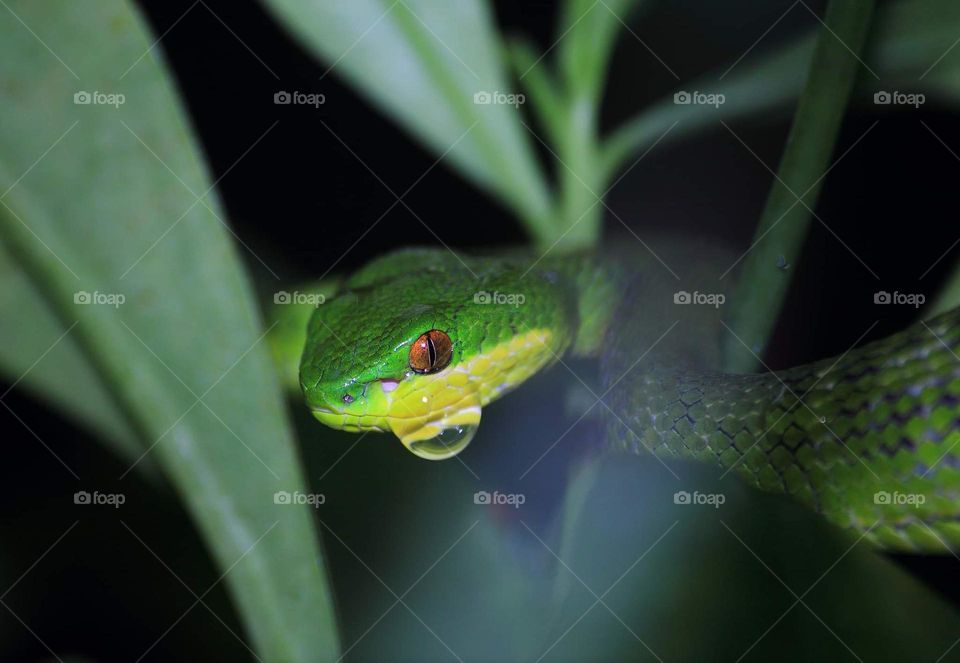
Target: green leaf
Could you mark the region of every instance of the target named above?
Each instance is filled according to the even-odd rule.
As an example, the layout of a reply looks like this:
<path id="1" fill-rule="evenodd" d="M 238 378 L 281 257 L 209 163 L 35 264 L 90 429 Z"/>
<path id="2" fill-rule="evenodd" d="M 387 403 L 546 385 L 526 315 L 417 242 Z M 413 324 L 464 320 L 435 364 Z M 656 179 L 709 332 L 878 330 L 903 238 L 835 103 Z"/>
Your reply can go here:
<path id="1" fill-rule="evenodd" d="M 598 107 L 607 75 L 608 65 L 618 34 L 629 29 L 626 22 L 641 0 L 607 0 L 600 2 L 593 0 L 566 0 L 562 5 L 556 37 L 558 67 L 566 88 L 565 92 L 573 104 L 582 98 L 590 101 L 593 106 Z"/>
<path id="2" fill-rule="evenodd" d="M 957 26 L 960 21 L 960 4 L 949 0 L 903 0 L 879 7 L 867 51 L 867 60 L 883 79 L 885 84 L 895 83 L 910 91 L 923 90 L 938 94 L 956 103 L 960 98 L 960 53 L 957 49 Z"/>
<path id="3" fill-rule="evenodd" d="M 566 114 L 565 99 L 548 62 L 539 61 L 532 42 L 525 38 L 515 37 L 508 41 L 508 56 L 518 78 L 527 92 L 531 107 L 551 142 L 558 143 L 562 140 Z"/>
<path id="4" fill-rule="evenodd" d="M 0 309 L 17 314 L 0 316 L 0 371 L 9 378 L 10 388 L 26 389 L 87 428 L 129 464 L 134 462 L 146 449 L 72 335 L 75 330 L 62 324 L 37 288 L 0 243 Z M 156 468 L 151 458 L 145 458 L 137 469 L 148 470 L 152 478 Z"/>
<path id="5" fill-rule="evenodd" d="M 267 340 L 273 362 L 281 383 L 288 393 L 299 401 L 302 397 L 299 378 L 299 364 L 307 338 L 307 325 L 314 310 L 336 295 L 340 285 L 340 278 L 328 277 L 318 282 L 306 283 L 292 290 L 276 290 L 271 296 L 273 304 L 267 307 L 266 314 L 269 325 Z"/>
<path id="6" fill-rule="evenodd" d="M 567 494 L 563 534 L 559 544 L 544 534 L 546 544 L 555 551 L 556 591 L 551 630 L 532 658 L 550 648 L 545 660 L 661 660 L 665 661 L 742 660 L 769 661 L 854 660 L 851 650 L 862 660 L 937 660 L 955 643 L 960 617 L 951 605 L 893 561 L 873 550 L 867 541 L 830 525 L 819 515 L 784 496 L 761 493 L 730 477 L 718 481 L 716 468 L 706 464 L 670 462 L 672 474 L 653 457 L 608 456 L 582 469 Z M 677 491 L 723 498 L 710 503 L 674 503 Z M 910 611 L 890 611 L 893 605 L 910 605 Z"/>
<path id="7" fill-rule="evenodd" d="M 958 264 L 950 274 L 932 302 L 923 309 L 922 316 L 923 319 L 929 319 L 954 308 L 960 305 L 960 264 Z"/>
<path id="8" fill-rule="evenodd" d="M 501 59 L 503 47 L 487 3 L 477 0 L 438 3 L 430 0 L 354 0 L 344 3 L 325 0 L 264 0 L 293 32 L 329 66 L 328 70 L 346 79 L 380 109 L 473 182 L 500 199 L 520 217 L 533 237 L 542 242 L 554 235 L 546 182 L 537 162 L 518 107 L 500 102 L 505 99 L 494 94 L 512 94 Z"/>
<path id="9" fill-rule="evenodd" d="M 835 143 L 856 77 L 864 66 L 858 55 L 867 38 L 874 2 L 849 3 L 844 0 L 832 0 L 827 6 L 825 24 L 819 34 L 804 90 L 800 98 L 785 150 L 753 240 L 753 244 L 744 261 L 736 293 L 729 308 L 728 320 L 732 333 L 723 335 L 723 360 L 726 370 L 746 372 L 754 369 L 776 321 L 793 271 L 779 269 L 779 263 L 795 264 L 799 257 L 834 148 Z"/>
<path id="10" fill-rule="evenodd" d="M 557 178 L 556 231 L 548 249 L 575 250 L 593 247 L 599 243 L 603 214 L 603 172 L 597 168 L 598 152 L 599 114 L 609 61 L 618 36 L 629 28 L 624 21 L 638 4 L 640 0 L 612 0 L 608 2 L 585 0 L 566 0 L 561 6 L 554 42 L 543 54 L 535 58 L 532 48 L 522 40 L 512 41 L 510 53 L 518 79 L 529 92 L 534 109 L 552 144 L 540 139 L 557 160 Z M 552 50 L 556 51 L 556 74 L 550 54 Z"/>
<path id="11" fill-rule="evenodd" d="M 365 482 L 376 483 L 377 489 L 356 491 L 356 475 L 339 470 L 327 478 L 337 484 L 329 489 L 345 496 L 362 491 L 351 514 L 323 515 L 331 554 L 344 551 L 353 563 L 353 550 L 378 577 L 374 592 L 364 592 L 364 583 L 357 583 L 348 600 L 354 617 L 344 634 L 344 648 L 354 646 L 347 657 L 359 660 L 383 660 L 382 652 L 389 651 L 391 661 L 536 661 L 535 648 L 541 638 L 540 617 L 548 584 L 518 553 L 517 539 L 538 545 L 515 519 L 516 533 L 507 532 L 494 507 L 474 504 L 474 494 L 481 488 L 465 468 L 457 462 L 426 467 L 419 459 L 398 458 L 381 448 L 371 453 L 359 447 L 379 444 L 368 438 L 352 453 L 349 462 L 362 469 Z M 350 533 L 351 519 L 362 518 L 361 538 Z M 405 600 L 387 612 L 395 600 L 379 581 Z M 401 503 L 385 505 L 384 501 L 399 493 L 405 496 Z M 361 463 L 354 454 L 367 454 Z M 511 516 L 523 516 L 519 508 Z"/>
<path id="12" fill-rule="evenodd" d="M 685 89 L 724 94 L 727 100 L 718 108 L 708 105 L 676 105 L 671 95 L 643 110 L 610 134 L 603 149 L 602 166 L 605 181 L 611 180 L 630 159 L 663 137 L 664 142 L 676 140 L 698 130 L 740 117 L 765 115 L 776 109 L 785 109 L 802 91 L 815 43 L 815 34 L 807 34 L 773 51 L 749 56 L 743 62 L 728 64 L 686 85 Z M 960 48 L 953 49 L 957 36 L 955 27 L 960 20 L 960 5 L 950 0 L 905 0 L 878 7 L 863 59 L 881 78 L 882 84 L 868 74 L 860 78 L 857 98 L 870 102 L 874 92 L 886 86 L 903 85 L 902 89 L 928 91 L 955 102 L 960 99 Z M 676 122 L 676 127 L 664 136 L 667 129 Z"/>
<path id="13" fill-rule="evenodd" d="M 81 5 L 63 0 L 40 3 L 18 0 L 0 9 L 3 57 L 0 61 L 0 189 L 3 193 L 0 217 L 4 243 L 64 325 L 86 351 L 101 380 L 177 490 L 207 542 L 246 626 L 252 646 L 268 661 L 311 661 L 335 659 L 338 643 L 322 557 L 308 507 L 274 503 L 274 492 L 304 490 L 304 482 L 282 396 L 263 341 L 264 331 L 247 281 L 215 196 L 171 81 L 152 49 L 153 38 L 132 6 L 118 0 Z M 87 398 L 77 385 L 71 398 Z"/>
<path id="14" fill-rule="evenodd" d="M 727 71 L 715 71 L 683 86 L 685 90 L 696 90 L 725 95 L 725 102 L 718 107 L 707 104 L 676 104 L 672 94 L 646 108 L 611 133 L 605 140 L 600 161 L 603 181 L 611 181 L 629 160 L 659 141 L 669 142 L 703 129 L 738 117 L 763 114 L 779 107 L 784 107 L 800 93 L 814 47 L 814 39 L 804 37 L 775 52 L 740 63 L 726 75 Z"/>

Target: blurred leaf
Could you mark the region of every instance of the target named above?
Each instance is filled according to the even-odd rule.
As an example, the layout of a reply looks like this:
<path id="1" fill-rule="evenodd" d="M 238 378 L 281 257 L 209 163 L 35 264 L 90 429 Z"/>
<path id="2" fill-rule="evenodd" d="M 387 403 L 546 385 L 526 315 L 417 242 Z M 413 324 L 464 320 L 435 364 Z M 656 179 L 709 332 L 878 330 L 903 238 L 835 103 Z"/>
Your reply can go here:
<path id="1" fill-rule="evenodd" d="M 405 531 L 390 542 L 394 558 L 388 562 L 388 577 L 404 579 L 391 584 L 398 592 L 406 589 L 421 574 L 429 570 L 407 601 L 415 617 L 398 607 L 399 612 L 381 624 L 375 636 L 357 646 L 357 658 L 363 660 L 380 660 L 376 653 L 390 648 L 396 660 L 449 660 L 451 651 L 463 660 L 494 661 L 536 660 L 535 648 L 542 636 L 543 599 L 548 589 L 547 583 L 537 581 L 535 571 L 520 564 L 513 546 L 487 507 L 472 504 L 473 488 L 463 482 L 454 493 L 449 486 L 424 485 L 426 489 L 411 497 L 418 512 L 410 510 L 403 520 Z M 442 502 L 447 504 L 442 520 L 437 518 L 430 507 Z M 450 504 L 451 494 L 471 508 L 459 508 L 459 504 Z"/>
<path id="2" fill-rule="evenodd" d="M 629 28 L 626 23 L 635 9 L 644 0 L 566 0 L 562 3 L 559 23 L 555 38 L 558 54 L 558 67 L 565 84 L 568 101 L 575 106 L 583 100 L 598 107 L 607 75 L 608 63 L 618 35 Z"/>
<path id="3" fill-rule="evenodd" d="M 718 126 L 719 122 L 750 115 L 762 116 L 777 108 L 785 109 L 802 91 L 815 42 L 815 34 L 807 34 L 771 52 L 750 56 L 742 62 L 724 66 L 685 85 L 685 89 L 704 91 L 726 95 L 726 102 L 718 108 L 708 105 L 675 105 L 672 95 L 646 108 L 613 132 L 606 140 L 602 162 L 605 181 L 613 178 L 628 160 L 660 139 L 672 142 L 706 126 Z M 863 59 L 882 79 L 882 85 L 870 75 L 861 76 L 857 97 L 872 102 L 872 94 L 883 86 L 899 83 L 911 90 L 926 90 L 955 101 L 960 100 L 960 49 L 952 49 L 957 37 L 956 26 L 960 21 L 960 5 L 950 0 L 903 0 L 878 7 Z M 678 125 L 664 137 L 663 133 L 676 121 Z"/>
<path id="4" fill-rule="evenodd" d="M 547 188 L 526 131 L 521 125 L 519 108 L 492 97 L 497 94 L 512 94 L 501 60 L 502 45 L 487 3 L 477 0 L 438 3 L 434 0 L 353 0 L 344 3 L 331 0 L 263 0 L 329 67 L 328 71 L 344 77 L 390 117 L 481 187 L 499 198 L 519 215 L 533 237 L 547 243 L 556 233 L 551 221 Z"/>
<path id="5" fill-rule="evenodd" d="M 545 130 L 551 141 L 556 144 L 561 141 L 566 116 L 565 99 L 548 62 L 539 62 L 532 42 L 524 38 L 514 37 L 508 41 L 508 55 L 517 75 L 528 94 L 528 100 L 540 124 Z"/>
<path id="6" fill-rule="evenodd" d="M 0 371 L 8 377 L 11 387 L 27 389 L 77 421 L 106 443 L 127 463 L 132 463 L 144 452 L 144 446 L 72 335 L 75 330 L 62 324 L 39 291 L 0 243 L 0 310 L 17 313 L 0 317 Z M 156 471 L 152 459 L 146 457 L 137 469 Z"/>
<path id="7" fill-rule="evenodd" d="M 606 2 L 591 0 L 567 0 L 562 3 L 553 43 L 542 55 L 534 56 L 533 48 L 521 39 L 511 42 L 510 54 L 519 79 L 529 93 L 534 109 L 552 144 L 546 146 L 559 163 L 557 170 L 556 236 L 549 246 L 571 251 L 594 247 L 599 243 L 604 206 L 598 198 L 603 190 L 603 171 L 597 168 L 599 117 L 608 64 L 618 35 L 629 28 L 624 21 L 638 4 L 640 0 L 613 0 Z M 556 49 L 556 72 L 551 54 Z"/>
<path id="8" fill-rule="evenodd" d="M 299 377 L 299 363 L 306 343 L 308 322 L 315 309 L 334 297 L 339 287 L 339 278 L 328 277 L 319 282 L 306 283 L 291 291 L 278 290 L 271 294 L 266 313 L 269 327 L 267 342 L 282 386 L 296 399 L 302 399 Z"/>
<path id="9" fill-rule="evenodd" d="M 718 107 L 706 104 L 677 104 L 672 94 L 644 109 L 610 134 L 606 139 L 600 163 L 604 180 L 612 180 L 627 161 L 660 140 L 672 141 L 709 126 L 719 126 L 719 122 L 743 116 L 765 113 L 779 106 L 785 106 L 800 93 L 815 41 L 808 36 L 772 53 L 754 58 L 737 65 L 727 77 L 724 71 L 716 71 L 683 85 L 685 89 L 725 95 L 725 102 Z"/>
<path id="10" fill-rule="evenodd" d="M 938 315 L 954 308 L 960 305 L 960 265 L 958 265 L 949 276 L 930 305 L 926 306 L 923 310 L 922 319 L 928 319 Z"/>
<path id="11" fill-rule="evenodd" d="M 653 457 L 608 457 L 583 470 L 588 477 L 575 479 L 577 497 L 568 498 L 565 541 L 557 556 L 557 579 L 564 587 L 551 632 L 536 654 L 550 648 L 544 660 L 690 660 L 799 661 L 822 660 L 938 660 L 955 643 L 960 617 L 953 608 L 863 541 L 827 524 L 820 516 L 784 497 L 760 493 L 731 478 L 720 482 L 717 468 L 705 464 L 671 463 L 679 482 Z M 719 505 L 674 503 L 674 494 L 680 490 L 724 497 Z"/>
<path id="12" fill-rule="evenodd" d="M 179 492 L 219 565 L 255 647 L 267 661 L 314 661 L 336 658 L 337 639 L 321 554 L 306 506 L 275 505 L 274 491 L 305 488 L 284 406 L 250 290 L 205 171 L 170 79 L 151 53 L 153 38 L 131 6 L 117 0 L 81 5 L 63 0 L 40 3 L 18 0 L 0 10 L 3 57 L 0 61 L 0 190 L 4 191 L 0 213 L 4 242 L 65 326 L 84 348 L 102 380 Z M 100 36 L 96 49 L 89 44 L 93 34 Z"/>
<path id="13" fill-rule="evenodd" d="M 845 0 L 831 0 L 827 7 L 807 77 L 779 166 L 754 236 L 752 250 L 746 254 L 736 291 L 726 316 L 733 333 L 722 336 L 723 366 L 731 372 L 748 372 L 755 369 L 779 314 L 793 271 L 780 269 L 779 263 L 795 264 L 799 257 L 830 161 L 856 77 L 864 66 L 858 55 L 867 39 L 874 5 L 873 1 L 850 3 Z"/>
<path id="14" fill-rule="evenodd" d="M 957 49 L 957 26 L 960 22 L 960 4 L 949 0 L 903 0 L 879 7 L 867 51 L 868 62 L 881 76 L 886 84 L 894 82 L 906 86 L 907 90 L 926 90 L 950 99 L 955 103 L 960 100 L 960 53 Z"/>

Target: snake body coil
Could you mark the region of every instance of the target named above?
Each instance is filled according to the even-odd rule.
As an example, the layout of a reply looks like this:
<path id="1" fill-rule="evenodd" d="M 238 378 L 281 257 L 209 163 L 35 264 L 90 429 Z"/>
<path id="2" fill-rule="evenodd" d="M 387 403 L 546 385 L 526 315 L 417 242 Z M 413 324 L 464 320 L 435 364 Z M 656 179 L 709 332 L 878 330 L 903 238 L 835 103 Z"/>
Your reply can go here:
<path id="1" fill-rule="evenodd" d="M 466 259 L 441 250 L 404 250 L 374 261 L 347 281 L 341 294 L 312 314 L 299 377 L 308 404 L 323 423 L 346 430 L 392 430 L 411 450 L 435 453 L 437 448 L 419 447 L 449 429 L 476 428 L 483 407 L 569 352 L 599 357 L 602 371 L 601 397 L 607 405 L 606 437 L 613 448 L 674 458 L 691 458 L 716 464 L 761 489 L 790 494 L 836 524 L 865 534 L 871 540 L 888 549 L 933 551 L 960 550 L 960 318 L 958 309 L 834 358 L 778 372 L 738 375 L 718 371 L 721 335 L 736 332 L 723 324 L 719 305 L 700 304 L 684 296 L 717 286 L 715 260 L 690 250 L 677 261 L 697 273 L 679 281 L 650 256 L 622 260 L 597 255 L 539 259 L 521 253 Z M 440 367 L 433 343 L 446 348 L 451 346 Z"/>

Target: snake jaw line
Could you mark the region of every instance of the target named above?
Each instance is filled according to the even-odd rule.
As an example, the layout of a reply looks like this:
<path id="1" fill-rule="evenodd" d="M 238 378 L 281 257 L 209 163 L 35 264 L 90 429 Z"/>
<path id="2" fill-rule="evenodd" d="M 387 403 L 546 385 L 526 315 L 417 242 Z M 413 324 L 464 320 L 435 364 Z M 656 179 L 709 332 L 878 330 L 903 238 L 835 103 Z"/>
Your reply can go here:
<path id="1" fill-rule="evenodd" d="M 401 378 L 382 378 L 371 381 L 379 384 L 380 388 L 370 389 L 367 382 L 360 397 L 351 402 L 336 403 L 329 401 L 311 408 L 316 419 L 333 428 L 355 432 L 369 431 L 392 432 L 408 450 L 423 458 L 434 460 L 450 458 L 464 449 L 472 438 L 480 422 L 483 406 L 505 394 L 550 363 L 560 349 L 553 346 L 560 341 L 549 329 L 534 329 L 514 336 L 435 373 L 408 374 Z"/>
<path id="2" fill-rule="evenodd" d="M 301 364 L 301 384 L 308 404 L 322 423 L 343 430 L 392 432 L 411 453 L 430 460 L 450 458 L 467 446 L 476 430 L 484 407 L 568 353 L 597 360 L 600 382 L 611 396 L 603 439 L 617 450 L 717 463 L 760 490 L 786 494 L 822 514 L 826 520 L 890 550 L 943 552 L 960 550 L 957 497 L 960 487 L 960 453 L 954 447 L 960 428 L 960 308 L 835 357 L 775 372 L 742 375 L 718 372 L 721 322 L 715 307 L 684 307 L 682 317 L 691 334 L 670 334 L 660 322 L 676 318 L 675 284 L 658 256 L 578 255 L 539 259 L 540 279 L 524 256 L 465 258 L 440 249 L 400 251 L 373 262 L 350 279 L 356 294 L 337 298 L 314 311 Z M 675 258 L 694 267 L 691 285 L 715 283 L 714 263 L 729 264 L 726 252 L 684 241 Z M 524 292 L 524 304 L 510 307 L 476 296 L 478 287 L 487 292 Z M 443 339 L 448 334 L 452 348 L 447 365 Z M 351 404 L 341 402 L 346 390 L 357 397 Z M 412 358 L 408 351 L 418 340 L 422 343 Z M 356 339 L 348 348 L 336 337 Z"/>

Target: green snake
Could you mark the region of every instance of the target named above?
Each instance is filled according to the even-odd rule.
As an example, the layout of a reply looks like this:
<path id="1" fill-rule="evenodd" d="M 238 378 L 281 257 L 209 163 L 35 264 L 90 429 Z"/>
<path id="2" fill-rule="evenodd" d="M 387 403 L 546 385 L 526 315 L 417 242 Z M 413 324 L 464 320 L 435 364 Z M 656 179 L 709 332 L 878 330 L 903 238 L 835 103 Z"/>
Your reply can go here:
<path id="1" fill-rule="evenodd" d="M 960 366 L 960 308 L 839 356 L 783 371 L 736 375 L 718 371 L 721 335 L 733 332 L 722 323 L 715 271 L 696 266 L 717 264 L 693 250 L 672 259 L 698 274 L 679 282 L 658 259 L 590 254 L 540 258 L 520 251 L 482 257 L 464 257 L 443 249 L 406 249 L 376 259 L 345 280 L 337 296 L 316 307 L 310 318 L 298 378 L 308 406 L 320 422 L 341 430 L 391 432 L 415 454 L 432 459 L 449 458 L 466 446 L 480 422 L 483 407 L 570 354 L 599 360 L 606 438 L 612 449 L 713 462 L 759 489 L 789 494 L 837 525 L 852 530 L 889 550 L 941 552 L 960 549 Z"/>

